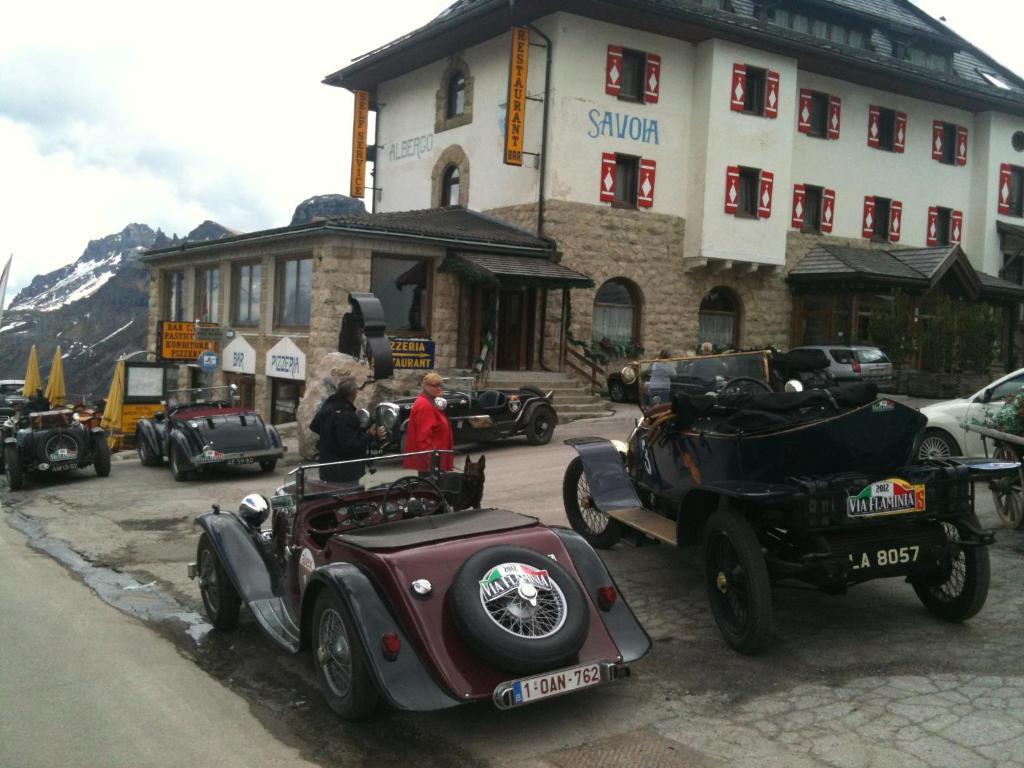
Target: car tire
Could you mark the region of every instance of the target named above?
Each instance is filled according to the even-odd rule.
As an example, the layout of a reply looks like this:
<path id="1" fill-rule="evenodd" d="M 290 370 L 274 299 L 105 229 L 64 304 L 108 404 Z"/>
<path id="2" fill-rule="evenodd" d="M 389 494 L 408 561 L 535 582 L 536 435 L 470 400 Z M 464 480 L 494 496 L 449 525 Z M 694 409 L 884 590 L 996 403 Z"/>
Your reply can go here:
<path id="1" fill-rule="evenodd" d="M 557 421 L 557 417 L 553 409 L 545 404 L 535 408 L 529 416 L 526 426 L 525 432 L 527 440 L 531 445 L 544 445 L 550 442 Z"/>
<path id="2" fill-rule="evenodd" d="M 161 464 L 161 459 L 151 454 L 148 443 L 140 430 L 137 430 L 135 437 L 137 452 L 140 462 L 144 466 L 155 466 Z"/>
<path id="3" fill-rule="evenodd" d="M 611 382 L 608 386 L 609 398 L 612 402 L 616 402 L 618 403 L 625 402 L 625 393 L 623 385 L 619 382 Z"/>
<path id="4" fill-rule="evenodd" d="M 236 628 L 238 624 L 241 599 L 223 565 L 219 554 L 214 547 L 207 533 L 202 533 L 197 549 L 197 560 L 200 591 L 206 614 L 213 626 L 218 630 L 227 631 Z"/>
<path id="5" fill-rule="evenodd" d="M 274 471 L 276 467 L 277 463 L 277 459 L 265 459 L 258 462 L 259 463 L 260 471 L 264 473 L 270 473 Z"/>
<path id="6" fill-rule="evenodd" d="M 105 435 L 96 435 L 96 442 L 94 450 L 95 454 L 93 465 L 97 476 L 101 477 L 105 477 L 109 476 L 111 469 L 111 451 L 106 439 Z"/>
<path id="7" fill-rule="evenodd" d="M 772 622 L 772 596 L 769 576 L 763 551 L 752 526 L 739 511 L 721 507 L 708 518 L 703 535 L 703 553 L 706 587 L 714 618 L 725 640 L 732 648 L 741 653 L 752 654 L 762 649 L 770 638 Z"/>
<path id="8" fill-rule="evenodd" d="M 918 460 L 926 460 L 930 458 L 945 458 L 962 455 L 957 442 L 946 432 L 939 429 L 932 428 L 926 430 L 918 446 L 917 456 Z"/>
<path id="9" fill-rule="evenodd" d="M 577 456 L 571 461 L 566 470 L 563 481 L 563 504 L 570 526 L 592 546 L 601 549 L 611 548 L 620 540 L 623 530 L 622 524 L 594 508 L 581 458 Z"/>
<path id="10" fill-rule="evenodd" d="M 455 625 L 460 634 L 480 657 L 512 673 L 531 673 L 560 668 L 575 662 L 589 631 L 589 606 L 581 588 L 574 577 L 559 563 L 535 550 L 516 546 L 495 546 L 481 550 L 468 558 L 457 571 L 450 590 Z M 521 594 L 525 584 L 484 602 L 482 584 L 497 566 L 514 564 L 545 571 L 551 588 L 534 588 L 534 599 L 538 602 L 530 609 L 529 596 Z"/>
<path id="11" fill-rule="evenodd" d="M 956 558 L 951 562 L 949 571 L 936 578 L 915 578 L 911 582 L 917 596 L 930 613 L 948 622 L 959 623 L 977 614 L 986 603 L 990 582 L 990 559 L 987 547 L 983 546 L 961 547 Z M 959 541 L 966 524 L 980 529 L 981 525 L 976 515 L 970 515 L 959 524 L 955 522 L 943 522 L 949 541 Z"/>
<path id="12" fill-rule="evenodd" d="M 24 488 L 25 484 L 25 474 L 21 462 L 19 451 L 15 445 L 4 445 L 4 455 L 5 473 L 10 490 L 16 491 Z"/>
<path id="13" fill-rule="evenodd" d="M 177 445 L 172 444 L 169 451 L 170 457 L 170 466 L 174 479 L 180 482 L 189 480 L 193 472 L 184 465 L 180 449 Z"/>
<path id="14" fill-rule="evenodd" d="M 327 586 L 317 596 L 313 614 L 312 635 L 314 662 L 322 691 L 331 709 L 342 718 L 349 721 L 365 720 L 375 712 L 380 702 L 380 696 L 370 671 L 364 648 L 349 610 L 342 599 Z"/>

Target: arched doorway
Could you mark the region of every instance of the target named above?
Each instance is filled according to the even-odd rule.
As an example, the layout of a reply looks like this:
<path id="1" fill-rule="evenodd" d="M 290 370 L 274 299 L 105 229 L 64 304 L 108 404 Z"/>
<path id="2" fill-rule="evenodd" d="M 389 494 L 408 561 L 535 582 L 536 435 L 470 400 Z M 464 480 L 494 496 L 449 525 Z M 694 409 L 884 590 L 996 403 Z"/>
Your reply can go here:
<path id="1" fill-rule="evenodd" d="M 723 287 L 715 287 L 705 295 L 700 306 L 698 316 L 698 346 L 704 342 L 710 341 L 716 349 L 727 348 L 735 348 L 739 347 L 740 325 L 740 301 L 731 289 Z"/>

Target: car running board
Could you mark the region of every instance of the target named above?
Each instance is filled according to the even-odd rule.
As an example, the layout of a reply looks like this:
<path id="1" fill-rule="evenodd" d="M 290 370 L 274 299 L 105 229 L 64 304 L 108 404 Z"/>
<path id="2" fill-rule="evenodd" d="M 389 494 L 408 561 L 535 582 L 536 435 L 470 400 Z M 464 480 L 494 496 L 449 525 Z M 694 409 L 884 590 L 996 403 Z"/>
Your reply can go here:
<path id="1" fill-rule="evenodd" d="M 282 599 L 277 597 L 257 600 L 248 603 L 249 608 L 263 630 L 277 643 L 291 653 L 297 653 L 300 645 L 300 629 L 294 622 L 287 610 Z"/>
<path id="2" fill-rule="evenodd" d="M 673 546 L 677 545 L 676 522 L 656 513 L 641 507 L 628 508 L 608 511 L 607 516 L 618 521 L 653 538 Z"/>

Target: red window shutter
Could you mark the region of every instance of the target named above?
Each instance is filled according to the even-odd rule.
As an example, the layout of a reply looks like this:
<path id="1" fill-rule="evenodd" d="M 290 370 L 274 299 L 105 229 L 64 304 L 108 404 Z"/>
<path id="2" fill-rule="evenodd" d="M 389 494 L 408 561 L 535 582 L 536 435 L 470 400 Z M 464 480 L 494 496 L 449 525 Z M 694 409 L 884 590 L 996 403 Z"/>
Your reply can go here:
<path id="1" fill-rule="evenodd" d="M 968 136 L 968 129 L 962 126 L 957 128 L 957 143 L 955 159 L 956 166 L 965 166 L 967 162 Z"/>
<path id="2" fill-rule="evenodd" d="M 780 88 L 780 76 L 778 72 L 774 71 L 768 71 L 766 77 L 765 110 L 765 116 L 773 119 L 777 118 L 778 112 Z"/>
<path id="3" fill-rule="evenodd" d="M 963 215 L 962 211 L 953 211 L 951 215 L 951 223 L 950 242 L 958 245 L 961 241 L 963 221 Z"/>
<path id="4" fill-rule="evenodd" d="M 940 121 L 933 121 L 932 154 L 932 159 L 939 161 L 943 161 L 943 145 L 944 123 Z"/>
<path id="5" fill-rule="evenodd" d="M 804 184 L 794 184 L 793 204 L 791 226 L 795 229 L 802 229 L 804 222 L 806 193 Z"/>
<path id="6" fill-rule="evenodd" d="M 869 239 L 873 237 L 875 224 L 874 213 L 875 203 L 873 195 L 864 197 L 864 207 L 862 219 L 862 236 Z"/>
<path id="7" fill-rule="evenodd" d="M 746 66 L 743 64 L 734 64 L 732 80 L 731 101 L 731 109 L 734 111 L 744 111 L 747 84 L 746 71 Z"/>
<path id="8" fill-rule="evenodd" d="M 811 129 L 812 97 L 812 91 L 808 89 L 800 89 L 799 96 L 798 123 L 798 131 L 802 133 L 809 133 Z"/>
<path id="9" fill-rule="evenodd" d="M 894 243 L 899 242 L 902 226 L 901 227 L 902 205 L 900 201 L 893 200 L 890 204 L 889 237 L 889 241 Z"/>
<path id="10" fill-rule="evenodd" d="M 938 243 L 938 210 L 936 206 L 931 206 L 928 210 L 928 220 L 926 232 L 926 246 L 936 246 Z"/>
<path id="11" fill-rule="evenodd" d="M 831 140 L 837 140 L 840 136 L 841 112 L 841 100 L 839 96 L 829 95 L 829 112 L 827 128 L 827 138 Z"/>
<path id="12" fill-rule="evenodd" d="M 997 196 L 998 204 L 998 214 L 1011 214 L 1010 201 L 1010 186 L 1012 182 L 1012 165 L 1005 163 L 1000 165 L 999 187 Z"/>
<path id="13" fill-rule="evenodd" d="M 869 147 L 880 147 L 880 112 L 878 107 L 871 106 L 869 109 L 869 125 L 867 142 Z"/>
<path id="14" fill-rule="evenodd" d="M 739 167 L 730 165 L 727 169 L 727 174 L 725 200 L 725 212 L 729 214 L 734 214 L 738 211 L 739 195 Z"/>
<path id="15" fill-rule="evenodd" d="M 637 206 L 648 208 L 653 207 L 655 180 L 655 172 L 656 164 L 654 160 L 648 159 L 641 159 L 639 166 L 639 173 L 637 197 Z"/>
<path id="16" fill-rule="evenodd" d="M 620 94 L 622 77 L 623 59 L 622 48 L 618 46 L 609 45 L 607 50 L 606 69 L 606 78 L 605 89 L 607 94 L 617 96 Z"/>
<path id="17" fill-rule="evenodd" d="M 825 189 L 823 193 L 823 198 L 820 227 L 822 233 L 831 233 L 833 229 L 834 218 L 835 214 L 835 191 L 831 189 Z"/>
<path id="18" fill-rule="evenodd" d="M 758 217 L 763 218 L 769 218 L 771 214 L 773 190 L 774 174 L 769 171 L 762 171 L 760 175 L 760 185 L 758 201 Z"/>
<path id="19" fill-rule="evenodd" d="M 600 202 L 613 202 L 615 199 L 616 183 L 616 157 L 615 153 L 602 153 L 602 160 L 601 169 Z"/>
<path id="20" fill-rule="evenodd" d="M 657 103 L 659 99 L 660 87 L 660 75 L 661 59 L 660 55 L 652 54 L 648 53 L 646 58 L 645 79 L 645 88 L 644 101 L 648 103 Z"/>
<path id="21" fill-rule="evenodd" d="M 907 115 L 903 112 L 896 112 L 894 143 L 894 150 L 899 153 L 903 153 L 905 149 L 906 134 L 907 126 Z"/>

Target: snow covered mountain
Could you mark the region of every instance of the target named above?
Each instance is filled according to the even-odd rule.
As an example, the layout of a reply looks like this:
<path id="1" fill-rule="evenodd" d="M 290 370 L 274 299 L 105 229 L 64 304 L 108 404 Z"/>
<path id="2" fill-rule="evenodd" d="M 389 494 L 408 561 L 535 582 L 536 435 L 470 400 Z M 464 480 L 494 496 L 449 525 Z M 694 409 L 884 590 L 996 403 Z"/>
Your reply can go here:
<path id="1" fill-rule="evenodd" d="M 30 347 L 36 344 L 43 380 L 47 377 L 55 347 L 61 344 L 68 394 L 95 398 L 106 394 L 116 359 L 121 355 L 146 349 L 149 269 L 137 260 L 149 248 L 172 246 L 185 240 L 211 240 L 235 233 L 214 222 L 206 221 L 184 238 L 170 237 L 143 224 L 130 224 L 120 232 L 90 242 L 82 254 L 75 262 L 52 272 L 38 276 L 16 296 L 4 314 L 0 335 L 0 378 L 23 378 Z"/>

